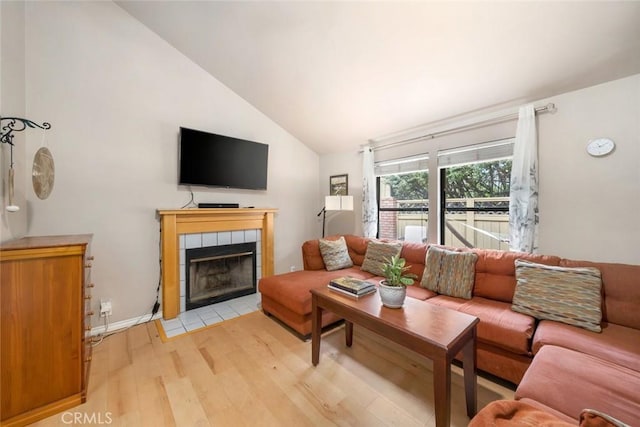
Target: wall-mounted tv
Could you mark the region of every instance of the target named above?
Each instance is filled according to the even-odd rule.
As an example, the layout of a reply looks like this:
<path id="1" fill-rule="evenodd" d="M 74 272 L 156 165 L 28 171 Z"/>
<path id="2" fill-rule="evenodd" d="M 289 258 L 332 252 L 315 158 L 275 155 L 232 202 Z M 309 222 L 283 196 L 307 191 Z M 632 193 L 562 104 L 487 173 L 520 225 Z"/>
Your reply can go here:
<path id="1" fill-rule="evenodd" d="M 267 186 L 268 152 L 269 145 L 265 144 L 181 127 L 180 132 L 179 165 L 179 184 L 259 190 L 266 190 Z"/>

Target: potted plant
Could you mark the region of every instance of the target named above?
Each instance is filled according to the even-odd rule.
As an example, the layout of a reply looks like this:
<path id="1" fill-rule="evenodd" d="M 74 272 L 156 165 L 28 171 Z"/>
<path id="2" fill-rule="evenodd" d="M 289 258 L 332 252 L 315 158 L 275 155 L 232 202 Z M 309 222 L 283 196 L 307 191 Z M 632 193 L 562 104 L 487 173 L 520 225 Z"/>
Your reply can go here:
<path id="1" fill-rule="evenodd" d="M 387 259 L 382 265 L 383 276 L 386 278 L 380 282 L 379 290 L 381 299 L 384 306 L 391 308 L 399 308 L 403 305 L 406 295 L 406 286 L 413 285 L 414 279 L 418 279 L 416 275 L 412 273 L 407 273 L 410 267 L 406 265 L 406 260 L 397 256 L 392 256 L 391 259 Z"/>

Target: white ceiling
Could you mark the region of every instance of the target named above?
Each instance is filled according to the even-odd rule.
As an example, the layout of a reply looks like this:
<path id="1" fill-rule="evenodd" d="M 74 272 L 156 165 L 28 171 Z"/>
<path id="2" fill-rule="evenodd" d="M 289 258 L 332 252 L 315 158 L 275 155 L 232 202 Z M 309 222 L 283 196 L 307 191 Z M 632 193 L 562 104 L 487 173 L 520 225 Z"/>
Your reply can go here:
<path id="1" fill-rule="evenodd" d="M 319 154 L 350 150 L 377 137 L 484 108 L 537 100 L 556 94 L 589 86 L 640 72 L 640 2 L 402 2 L 398 1 L 356 2 L 330 1 L 313 2 L 179 1 L 117 1 L 121 7 Z"/>

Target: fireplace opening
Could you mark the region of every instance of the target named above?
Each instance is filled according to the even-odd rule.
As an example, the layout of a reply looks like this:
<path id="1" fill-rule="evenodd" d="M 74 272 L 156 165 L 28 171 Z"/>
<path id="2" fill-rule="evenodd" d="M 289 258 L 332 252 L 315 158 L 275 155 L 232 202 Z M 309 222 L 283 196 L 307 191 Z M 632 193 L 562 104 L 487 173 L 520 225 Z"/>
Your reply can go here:
<path id="1" fill-rule="evenodd" d="M 200 248 L 187 249 L 185 254 L 186 268 L 186 294 L 185 309 L 189 310 L 246 295 L 256 293 L 257 289 L 256 282 L 256 242 L 216 246 Z"/>

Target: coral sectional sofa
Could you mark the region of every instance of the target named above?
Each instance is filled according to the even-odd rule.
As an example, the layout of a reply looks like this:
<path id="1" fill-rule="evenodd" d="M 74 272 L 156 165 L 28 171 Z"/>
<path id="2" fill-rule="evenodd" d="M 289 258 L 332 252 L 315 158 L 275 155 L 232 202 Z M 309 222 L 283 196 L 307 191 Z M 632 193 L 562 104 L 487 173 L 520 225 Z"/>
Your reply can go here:
<path id="1" fill-rule="evenodd" d="M 478 327 L 478 368 L 520 386 L 517 392 L 519 398 L 535 403 L 541 408 L 552 410 L 557 407 L 557 412 L 567 420 L 579 418 L 574 405 L 558 405 L 541 397 L 553 395 L 544 391 L 544 381 L 525 373 L 529 367 L 546 372 L 554 366 L 557 357 L 562 357 L 567 363 L 560 363 L 555 375 L 557 380 L 578 384 L 572 377 L 578 373 L 571 371 L 563 372 L 564 365 L 580 370 L 572 358 L 594 369 L 592 361 L 631 373 L 629 379 L 637 391 L 625 410 L 636 415 L 640 420 L 640 384 L 635 377 L 640 371 L 640 266 L 568 260 L 555 256 L 477 249 L 448 249 L 475 253 L 477 258 L 471 299 L 439 294 L 419 285 L 424 272 L 428 245 L 418 243 L 402 242 L 401 255 L 419 278 L 417 284 L 406 289 L 409 297 L 477 316 L 480 320 Z M 514 311 L 512 306 L 516 285 L 516 260 L 526 261 L 547 266 L 570 267 L 595 267 L 601 272 L 602 286 L 602 317 L 600 333 L 552 320 L 540 320 L 528 314 Z M 262 278 L 259 284 L 264 312 L 277 318 L 302 336 L 308 336 L 311 330 L 311 302 L 310 289 L 326 286 L 332 278 L 350 276 L 377 282 L 383 278 L 361 269 L 371 239 L 348 235 L 344 237 L 353 267 L 327 272 L 318 240 L 305 241 L 302 248 L 304 270 Z M 340 320 L 331 313 L 324 312 L 323 327 Z M 571 391 L 577 399 L 591 391 L 587 384 L 581 384 L 582 390 Z M 602 393 L 618 391 L 624 395 L 624 388 L 601 388 Z M 606 366 L 601 372 L 608 372 Z"/>

